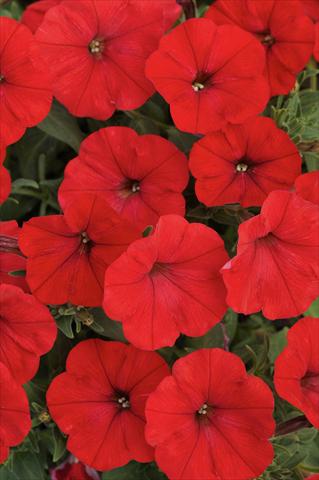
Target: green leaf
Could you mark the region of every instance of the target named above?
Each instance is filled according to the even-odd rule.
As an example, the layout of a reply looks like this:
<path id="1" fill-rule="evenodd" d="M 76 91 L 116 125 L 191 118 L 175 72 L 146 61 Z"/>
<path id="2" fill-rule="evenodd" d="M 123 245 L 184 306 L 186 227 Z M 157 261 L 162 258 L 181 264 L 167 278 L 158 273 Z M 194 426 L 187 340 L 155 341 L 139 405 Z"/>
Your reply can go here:
<path id="1" fill-rule="evenodd" d="M 287 343 L 287 333 L 289 329 L 288 327 L 284 327 L 282 330 L 269 336 L 269 346 L 268 357 L 271 363 L 275 363 L 274 362 L 277 357 L 283 350 Z"/>
<path id="2" fill-rule="evenodd" d="M 19 194 L 22 189 L 22 192 L 25 188 L 36 189 L 34 190 L 39 190 L 39 184 L 35 180 L 23 178 L 20 178 L 12 182 L 12 186 L 11 191 L 15 194 Z"/>
<path id="3" fill-rule="evenodd" d="M 236 332 L 238 319 L 238 315 L 230 309 L 229 309 L 224 318 L 223 323 L 225 331 L 223 329 L 221 322 L 214 327 L 206 334 L 200 337 L 185 337 L 184 343 L 184 347 L 192 349 L 205 348 L 213 348 L 215 347 L 224 348 L 225 342 L 231 343 L 234 337 Z"/>
<path id="4" fill-rule="evenodd" d="M 8 275 L 15 277 L 25 277 L 26 275 L 26 270 L 15 270 L 17 271 L 12 271 L 8 272 Z"/>
<path id="5" fill-rule="evenodd" d="M 53 441 L 54 445 L 53 458 L 52 457 L 53 462 L 57 462 L 58 461 L 62 458 L 66 451 L 66 439 L 62 434 L 57 428 L 53 428 L 52 431 Z"/>
<path id="6" fill-rule="evenodd" d="M 133 461 L 122 467 L 118 468 L 111 471 L 102 473 L 102 480 L 163 480 L 167 479 L 166 475 L 159 471 L 157 467 L 154 463 L 148 464 L 143 464 Z"/>
<path id="7" fill-rule="evenodd" d="M 105 315 L 104 311 L 100 308 L 95 308 L 90 310 L 93 315 L 94 319 L 94 323 L 98 325 L 103 328 L 103 331 L 100 330 L 98 333 L 113 340 L 124 342 L 128 342 L 127 341 L 124 335 L 121 323 L 112 320 Z"/>
<path id="8" fill-rule="evenodd" d="M 71 116 L 65 108 L 60 104 L 56 102 L 53 102 L 51 110 L 47 117 L 36 127 L 53 137 L 67 144 L 77 152 L 79 151 L 80 144 L 85 136 L 83 132 L 80 129 L 75 117 Z"/>
<path id="9" fill-rule="evenodd" d="M 24 452 L 13 451 L 11 454 L 12 458 L 10 460 L 11 466 L 11 470 L 6 464 L 0 467 L 0 480 L 48 480 L 50 476 L 46 472 L 43 465 L 41 464 L 39 455 L 30 451 Z"/>
<path id="10" fill-rule="evenodd" d="M 74 337 L 74 334 L 72 326 L 73 326 L 74 318 L 73 316 L 64 316 L 57 319 L 56 318 L 57 327 L 63 332 L 65 336 L 71 339 L 75 338 Z"/>
<path id="11" fill-rule="evenodd" d="M 319 318 L 319 296 L 311 305 L 305 313 L 305 316 L 311 316 L 317 318 Z"/>

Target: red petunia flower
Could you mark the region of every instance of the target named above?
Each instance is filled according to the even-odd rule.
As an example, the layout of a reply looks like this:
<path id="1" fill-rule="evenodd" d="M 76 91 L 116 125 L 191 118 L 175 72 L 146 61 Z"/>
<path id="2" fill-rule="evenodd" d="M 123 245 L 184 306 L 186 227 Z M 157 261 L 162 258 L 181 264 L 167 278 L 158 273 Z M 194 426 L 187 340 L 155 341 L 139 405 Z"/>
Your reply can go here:
<path id="1" fill-rule="evenodd" d="M 318 348 L 319 328 L 319 318 L 305 317 L 297 322 L 288 332 L 288 344 L 283 351 L 277 358 L 275 362 L 274 380 L 276 389 L 279 395 L 304 413 L 310 422 L 318 429 L 319 427 L 319 352 Z"/>
<path id="2" fill-rule="evenodd" d="M 184 218 L 174 215 L 161 216 L 153 235 L 134 242 L 123 255 L 116 260 L 106 271 L 103 308 L 111 318 L 122 322 L 126 337 L 135 345 L 146 350 L 152 350 L 172 345 L 181 332 L 191 336 L 201 336 L 221 320 L 226 311 L 225 290 L 219 270 L 228 258 L 222 240 L 214 230 L 204 225 L 195 223 L 189 224 Z"/>
<path id="3" fill-rule="evenodd" d="M 11 446 L 15 446 L 22 442 L 25 437 L 31 429 L 31 421 L 27 396 L 24 390 L 13 378 L 10 372 L 4 364 L 0 362 L 0 426 L 0 463 L 4 463 L 9 454 L 9 449 Z"/>
<path id="4" fill-rule="evenodd" d="M 252 36 L 237 27 L 231 26 L 218 27 L 208 19 L 192 19 L 183 23 L 162 39 L 158 50 L 151 55 L 146 64 L 146 75 L 152 81 L 159 92 L 170 105 L 171 114 L 178 129 L 194 133 L 205 133 L 218 130 L 228 122 L 238 124 L 259 113 L 263 110 L 269 97 L 267 82 L 259 72 L 263 71 L 265 62 L 265 56 L 262 48 Z"/>
<path id="5" fill-rule="evenodd" d="M 29 29 L 15 20 L 5 17 L 0 17 L 0 105 L 1 127 L 1 140 L 8 145 L 18 140 L 24 133 L 27 127 L 34 126 L 44 118 L 50 110 L 52 95 L 48 77 L 40 61 L 38 47 Z"/>
<path id="6" fill-rule="evenodd" d="M 190 168 L 192 173 L 197 180 L 195 186 L 197 198 L 207 206 L 223 205 L 229 203 L 239 203 L 244 206 L 260 206 L 271 191 L 277 189 L 287 189 L 291 188 L 295 179 L 301 172 L 301 159 L 296 147 L 285 132 L 279 129 L 271 119 L 263 117 L 256 117 L 239 126 L 229 126 L 222 132 L 215 132 L 209 134 L 194 145 L 190 156 Z"/>
<path id="7" fill-rule="evenodd" d="M 200 349 L 178 360 L 173 367 L 172 376 L 166 377 L 149 397 L 146 407 L 146 437 L 148 442 L 155 447 L 155 459 L 161 469 L 173 480 L 193 480 L 201 478 L 207 480 L 245 480 L 259 476 L 273 460 L 273 449 L 268 439 L 273 434 L 275 425 L 272 415 L 274 402 L 271 390 L 262 380 L 246 373 L 245 366 L 239 357 L 231 353 L 218 349 Z"/>
<path id="8" fill-rule="evenodd" d="M 173 0 L 162 2 L 127 0 L 101 1 L 87 0 L 67 1 L 49 10 L 35 35 L 42 45 L 42 55 L 46 60 L 54 78 L 54 95 L 62 103 L 76 116 L 88 116 L 98 119 L 108 119 L 116 109 L 134 109 L 142 105 L 154 92 L 152 85 L 144 76 L 145 60 L 157 48 L 160 37 L 179 16 L 180 8 Z"/>
<path id="9" fill-rule="evenodd" d="M 60 304 L 70 302 L 78 305 L 93 306 L 100 306 L 102 299 L 105 268 L 111 263 L 126 249 L 129 244 L 140 236 L 138 231 L 130 224 L 118 216 L 99 196 L 88 193 L 84 193 L 72 203 L 68 204 L 63 215 L 52 215 L 45 217 L 35 217 L 25 223 L 20 234 L 19 243 L 22 252 L 28 257 L 27 264 L 27 281 L 33 294 L 43 303 Z"/>
<path id="10" fill-rule="evenodd" d="M 26 270 L 26 260 L 19 249 L 18 242 L 19 228 L 15 220 L 10 221 L 0 222 L 0 283 L 11 284 L 15 285 L 21 288 L 26 292 L 29 292 L 29 288 L 25 279 L 26 277 L 9 275 L 12 272 Z"/>
<path id="11" fill-rule="evenodd" d="M 123 217 L 129 220 L 143 230 L 148 225 L 155 225 L 160 215 L 172 213 L 184 216 L 185 212 L 185 201 L 181 192 L 186 188 L 189 177 L 187 159 L 172 143 L 156 135 L 147 135 L 139 136 L 134 130 L 124 127 L 109 127 L 92 134 L 82 143 L 79 156 L 68 164 L 65 173 L 65 178 L 59 191 L 59 200 L 63 207 L 67 200 L 86 191 L 99 193 L 111 207 Z"/>
<path id="12" fill-rule="evenodd" d="M 299 176 L 295 182 L 295 186 L 297 194 L 301 196 L 305 199 L 315 204 L 319 205 L 319 171 L 312 171 Z"/>
<path id="13" fill-rule="evenodd" d="M 70 352 L 66 365 L 66 371 L 53 380 L 47 393 L 47 403 L 52 417 L 62 431 L 68 435 L 67 449 L 83 462 L 99 470 L 108 470 L 121 466 L 134 459 L 140 462 L 148 462 L 154 459 L 153 449 L 146 443 L 144 435 L 145 423 L 145 404 L 148 396 L 165 376 L 169 375 L 169 370 L 163 359 L 156 353 L 139 351 L 135 347 L 116 342 L 110 342 L 94 339 L 81 342 Z"/>
<path id="14" fill-rule="evenodd" d="M 38 302 L 32 295 L 27 294 L 17 287 L 13 285 L 2 284 L 0 287 L 0 309 L 1 313 L 0 320 L 0 361 L 7 366 L 15 380 L 19 383 L 24 383 L 31 379 L 37 371 L 39 364 L 40 356 L 48 352 L 52 347 L 56 338 L 57 330 L 56 325 L 47 307 Z"/>
<path id="15" fill-rule="evenodd" d="M 51 480 L 100 480 L 100 477 L 96 470 L 91 468 L 79 461 L 71 455 L 67 459 L 67 460 L 58 466 L 50 471 L 50 476 Z"/>
<path id="16" fill-rule="evenodd" d="M 266 318 L 273 320 L 279 318 L 294 317 L 305 311 L 319 294 L 319 210 L 317 206 L 310 203 L 294 193 L 283 191 L 274 191 L 268 196 L 263 205 L 260 214 L 241 224 L 239 228 L 239 238 L 237 255 L 226 264 L 222 270 L 223 278 L 228 290 L 227 302 L 235 311 L 249 314 L 262 310 Z"/>
<path id="17" fill-rule="evenodd" d="M 21 22 L 27 26 L 34 34 L 38 28 L 42 23 L 45 15 L 48 10 L 62 2 L 64 0 L 39 0 L 27 6 L 27 8 L 25 9 L 21 18 Z"/>
<path id="18" fill-rule="evenodd" d="M 311 55 L 314 43 L 314 30 L 311 20 L 304 13 L 301 2 L 297 0 L 287 0 L 283 1 L 273 0 L 248 0 L 244 2 L 236 0 L 217 0 L 206 13 L 206 17 L 212 20 L 219 25 L 230 24 L 238 25 L 243 29 L 254 34 L 264 47 L 266 54 L 266 67 L 265 74 L 271 88 L 271 95 L 286 94 L 294 87 L 296 76 L 306 65 Z"/>

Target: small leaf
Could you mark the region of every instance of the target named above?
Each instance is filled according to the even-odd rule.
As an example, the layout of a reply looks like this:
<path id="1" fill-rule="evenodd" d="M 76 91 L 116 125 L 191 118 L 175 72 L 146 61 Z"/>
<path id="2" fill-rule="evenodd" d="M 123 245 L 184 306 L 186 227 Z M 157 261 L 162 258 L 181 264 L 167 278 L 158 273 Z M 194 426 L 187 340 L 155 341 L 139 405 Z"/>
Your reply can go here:
<path id="1" fill-rule="evenodd" d="M 93 308 L 91 311 L 94 317 L 94 324 L 98 325 L 98 326 L 103 328 L 103 330 L 99 331 L 100 334 L 113 340 L 117 340 L 123 342 L 127 342 L 124 336 L 122 327 L 121 323 L 112 320 L 105 315 L 104 311 L 100 308 Z"/>
<path id="2" fill-rule="evenodd" d="M 8 272 L 8 275 L 15 277 L 25 277 L 26 275 L 26 270 L 15 270 L 17 271 L 12 271 Z"/>

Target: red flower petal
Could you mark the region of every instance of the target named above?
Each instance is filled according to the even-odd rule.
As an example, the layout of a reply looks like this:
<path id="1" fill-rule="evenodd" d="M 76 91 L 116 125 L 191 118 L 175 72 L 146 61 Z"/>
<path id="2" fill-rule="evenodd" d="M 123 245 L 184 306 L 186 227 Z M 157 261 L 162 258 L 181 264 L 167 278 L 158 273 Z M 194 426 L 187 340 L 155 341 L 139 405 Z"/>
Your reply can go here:
<path id="1" fill-rule="evenodd" d="M 295 182 L 296 191 L 300 196 L 309 201 L 315 204 L 319 205 L 319 171 L 314 171 L 299 176 Z"/>
<path id="2" fill-rule="evenodd" d="M 95 192 L 102 196 L 116 212 L 142 229 L 149 225 L 155 225 L 160 215 L 170 213 L 185 215 L 185 202 L 181 193 L 188 183 L 189 174 L 186 157 L 171 143 L 161 137 L 153 135 L 138 136 L 134 130 L 124 127 L 108 127 L 90 135 L 82 144 L 79 157 L 70 162 L 66 168 L 64 180 L 59 191 L 59 198 L 62 206 L 84 192 Z"/>
<path id="3" fill-rule="evenodd" d="M 52 99 L 52 95 L 47 74 L 43 69 L 36 43 L 29 29 L 12 19 L 5 17 L 0 17 L 0 44 L 1 58 L 0 77 L 0 88 L 1 137 L 6 144 L 14 143 L 22 136 L 26 128 L 36 125 L 46 116 L 50 109 Z"/>
<path id="4" fill-rule="evenodd" d="M 46 12 L 51 8 L 59 4 L 63 0 L 39 0 L 27 6 L 23 13 L 21 18 L 21 22 L 27 26 L 34 34 L 38 28 L 41 24 L 44 18 Z"/>
<path id="5" fill-rule="evenodd" d="M 262 207 L 261 214 L 241 224 L 239 229 L 238 255 L 225 265 L 222 270 L 223 277 L 228 290 L 227 303 L 235 310 L 247 314 L 262 310 L 265 316 L 270 319 L 283 318 L 297 316 L 306 310 L 319 294 L 318 249 L 319 215 L 318 207 L 304 200 L 293 192 L 275 191 L 268 196 Z"/>
<path id="6" fill-rule="evenodd" d="M 301 171 L 301 159 L 297 149 L 286 133 L 279 129 L 270 118 L 258 117 L 244 123 L 240 126 L 229 126 L 222 132 L 211 133 L 194 144 L 190 157 L 190 169 L 197 180 L 195 186 L 198 199 L 208 206 L 221 205 L 228 203 L 240 203 L 244 206 L 254 206 L 261 205 L 270 191 L 277 189 L 291 188 L 295 179 Z"/>
<path id="7" fill-rule="evenodd" d="M 1 204 L 7 199 L 10 194 L 11 190 L 11 179 L 10 175 L 8 171 L 5 167 L 0 164 L 0 204 Z"/>
<path id="8" fill-rule="evenodd" d="M 319 352 L 318 348 L 319 328 L 319 318 L 306 317 L 295 324 L 288 332 L 288 344 L 280 355 L 276 358 L 274 380 L 276 389 L 279 395 L 290 403 L 304 412 L 310 422 L 317 428 L 319 428 Z"/>
<path id="9" fill-rule="evenodd" d="M 184 22 L 161 40 L 159 50 L 152 54 L 146 64 L 146 75 L 154 84 L 156 88 L 171 106 L 171 111 L 175 124 L 179 129 L 195 133 L 205 133 L 220 129 L 226 122 L 241 123 L 248 118 L 262 111 L 268 99 L 268 90 L 265 80 L 257 73 L 264 68 L 265 55 L 257 41 L 250 35 L 240 29 L 230 26 L 217 27 L 214 23 L 205 19 L 194 19 Z"/>
<path id="10" fill-rule="evenodd" d="M 31 295 L 25 293 L 18 287 L 11 285 L 2 284 L 0 287 L 0 303 L 1 307 L 0 328 L 0 361 L 7 366 L 15 380 L 19 383 L 24 383 L 32 378 L 35 374 L 39 366 L 40 356 L 48 352 L 52 347 L 56 337 L 57 329 L 54 321 L 46 306 L 42 305 Z"/>
<path id="11" fill-rule="evenodd" d="M 231 478 L 245 479 L 259 476 L 272 461 L 273 451 L 268 439 L 274 431 L 274 423 L 272 416 L 274 401 L 270 390 L 266 384 L 258 378 L 246 374 L 245 367 L 239 357 L 219 349 L 207 349 L 194 352 L 176 362 L 173 368 L 172 376 L 164 379 L 150 396 L 147 403 L 146 412 L 147 423 L 146 432 L 147 439 L 155 448 L 155 455 L 158 465 L 170 478 L 179 479 L 201 478 L 227 480 Z"/>
<path id="12" fill-rule="evenodd" d="M 154 353 L 138 351 L 135 347 L 115 342 L 105 342 L 101 340 L 87 340 L 79 344 L 71 351 L 67 360 L 66 372 L 55 378 L 47 392 L 47 402 L 52 416 L 62 430 L 69 435 L 67 448 L 82 461 L 100 470 L 108 470 L 122 465 L 133 459 L 143 462 L 151 461 L 153 457 L 153 450 L 146 442 L 144 436 L 145 419 L 144 414 L 145 405 L 148 395 L 169 372 L 168 367 L 160 356 Z M 124 396 L 128 403 L 124 408 L 120 402 Z"/>
<path id="13" fill-rule="evenodd" d="M 24 438 L 28 433 L 31 427 L 31 422 L 28 401 L 26 394 L 22 387 L 16 383 L 6 366 L 0 362 L 0 389 L 1 393 L 0 398 L 0 463 L 3 463 L 7 459 L 9 452 L 9 447 L 17 445 L 22 442 Z"/>
<path id="14" fill-rule="evenodd" d="M 205 333 L 222 318 L 226 310 L 224 300 L 224 287 L 218 272 L 220 267 L 227 258 L 222 241 L 215 231 L 201 224 L 190 224 L 180 216 L 168 215 L 161 217 L 152 236 L 134 242 L 123 255 L 108 268 L 106 275 L 103 307 L 111 318 L 122 321 L 125 334 L 134 345 L 144 349 L 150 350 L 173 344 L 180 332 L 193 336 L 199 336 Z"/>
<path id="15" fill-rule="evenodd" d="M 21 288 L 26 292 L 29 293 L 29 288 L 24 277 L 10 275 L 10 272 L 25 270 L 26 268 L 26 259 L 19 250 L 18 243 L 19 228 L 15 220 L 10 221 L 0 222 L 0 284 L 3 283 L 15 285 Z"/>

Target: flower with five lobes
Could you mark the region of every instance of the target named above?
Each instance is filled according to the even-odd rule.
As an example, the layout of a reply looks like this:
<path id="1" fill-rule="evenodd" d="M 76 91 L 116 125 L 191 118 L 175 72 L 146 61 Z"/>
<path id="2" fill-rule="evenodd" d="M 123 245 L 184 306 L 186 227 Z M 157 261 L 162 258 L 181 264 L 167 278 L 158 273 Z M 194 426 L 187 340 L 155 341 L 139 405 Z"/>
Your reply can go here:
<path id="1" fill-rule="evenodd" d="M 155 225 L 161 215 L 174 213 L 184 216 L 185 212 L 185 202 L 182 192 L 186 187 L 189 179 L 188 164 L 185 155 L 176 148 L 174 144 L 157 135 L 144 135 L 140 136 L 132 129 L 125 127 L 107 127 L 92 134 L 82 142 L 79 155 L 67 165 L 63 181 L 59 190 L 59 201 L 63 208 L 69 200 L 88 191 L 99 193 L 112 208 L 122 217 L 132 222 L 137 228 L 144 229 L 149 225 Z"/>
<path id="2" fill-rule="evenodd" d="M 171 115 L 178 129 L 193 133 L 205 133 L 218 130 L 228 123 L 240 124 L 247 119 L 263 111 L 269 98 L 269 89 L 267 83 L 262 73 L 265 63 L 265 55 L 262 47 L 253 36 L 237 27 L 229 25 L 223 26 L 217 26 L 208 19 L 198 18 L 184 22 L 162 38 L 158 49 L 149 58 L 146 64 L 146 76 L 151 80 L 158 91 L 170 105 Z"/>
<path id="3" fill-rule="evenodd" d="M 305 67 L 311 55 L 314 43 L 314 29 L 311 21 L 304 13 L 303 6 L 304 0 L 278 0 L 217 0 L 209 9 L 205 16 L 219 25 L 229 24 L 238 26 L 254 35 L 265 49 L 266 59 L 265 77 L 269 83 L 271 95 L 287 94 L 294 86 L 297 74 Z"/>
<path id="4" fill-rule="evenodd" d="M 63 215 L 51 215 L 43 217 L 34 217 L 23 225 L 19 238 L 19 245 L 22 251 L 27 257 L 27 281 L 33 294 L 43 303 L 52 304 L 62 304 L 69 302 L 77 305 L 98 306 L 102 303 L 104 275 L 106 267 L 114 261 L 127 247 L 130 243 L 140 237 L 138 230 L 128 222 L 120 218 L 108 205 L 104 200 L 97 195 L 84 192 L 79 198 L 66 206 Z"/>
<path id="5" fill-rule="evenodd" d="M 275 423 L 272 417 L 274 402 L 271 390 L 261 379 L 246 373 L 245 366 L 241 359 L 235 355 L 220 349 L 200 349 L 176 361 L 173 366 L 172 375 L 163 379 L 154 392 L 150 395 L 146 405 L 146 440 L 155 447 L 155 459 L 159 467 L 170 478 L 176 480 L 228 480 L 232 479 L 245 480 L 258 477 L 273 460 L 273 449 L 269 440 L 274 431 Z"/>
<path id="6" fill-rule="evenodd" d="M 39 54 L 39 47 L 32 34 L 28 28 L 20 23 L 10 18 L 0 16 L 0 112 L 1 124 L 0 141 L 7 145 L 18 141 L 28 127 L 32 127 L 42 121 L 50 110 L 52 99 L 52 90 L 49 77 Z"/>
<path id="7" fill-rule="evenodd" d="M 66 0 L 58 5 L 49 9 L 35 35 L 41 46 L 41 55 L 47 63 L 53 77 L 54 95 L 73 115 L 104 120 L 112 116 L 116 109 L 127 110 L 138 108 L 154 93 L 154 88 L 144 75 L 145 62 L 149 55 L 157 48 L 159 40 L 163 34 L 174 22 L 180 14 L 180 8 L 174 0 L 155 2 L 151 0 L 114 0 L 110 1 L 90 0 Z"/>
<path id="8" fill-rule="evenodd" d="M 223 131 L 210 133 L 194 144 L 190 157 L 190 169 L 196 180 L 195 188 L 198 199 L 208 206 L 223 205 L 229 203 L 239 203 L 245 207 L 261 205 L 271 191 L 278 189 L 291 189 L 296 178 L 301 172 L 301 158 L 295 145 L 286 133 L 277 127 L 273 120 L 263 117 L 257 117 L 247 121 L 242 125 L 226 127 Z"/>
<path id="9" fill-rule="evenodd" d="M 279 395 L 287 401 L 303 412 L 315 428 L 319 429 L 319 350 L 318 346 L 319 330 L 319 318 L 305 317 L 297 322 L 288 332 L 288 343 L 281 354 L 277 358 L 275 362 L 274 381 L 276 390 Z"/>
<path id="10" fill-rule="evenodd" d="M 54 379 L 47 392 L 47 402 L 51 416 L 63 432 L 68 435 L 67 449 L 81 461 L 98 470 L 109 470 L 123 465 L 134 459 L 140 462 L 151 462 L 154 458 L 153 448 L 145 441 L 145 404 L 149 395 L 165 376 L 169 375 L 169 369 L 164 360 L 156 352 L 145 352 L 123 343 L 92 339 L 81 342 L 72 349 L 66 361 L 66 371 Z"/>
<path id="11" fill-rule="evenodd" d="M 214 230 L 204 225 L 196 223 L 189 224 L 184 218 L 176 215 L 161 216 L 153 234 L 148 237 L 133 242 L 126 251 L 106 270 L 103 307 L 108 316 L 115 320 L 122 322 L 125 335 L 130 342 L 139 348 L 151 350 L 173 345 L 180 333 L 192 336 L 201 336 L 222 319 L 227 309 L 225 301 L 226 291 L 219 271 L 228 259 L 222 240 Z"/>
<path id="12" fill-rule="evenodd" d="M 262 310 L 265 317 L 272 320 L 297 316 L 304 312 L 319 295 L 319 207 L 307 201 L 295 193 L 280 190 L 271 192 L 263 204 L 260 214 L 246 221 L 240 225 L 237 255 L 228 262 L 222 269 L 223 278 L 228 291 L 227 304 L 237 312 L 249 314 Z"/>

